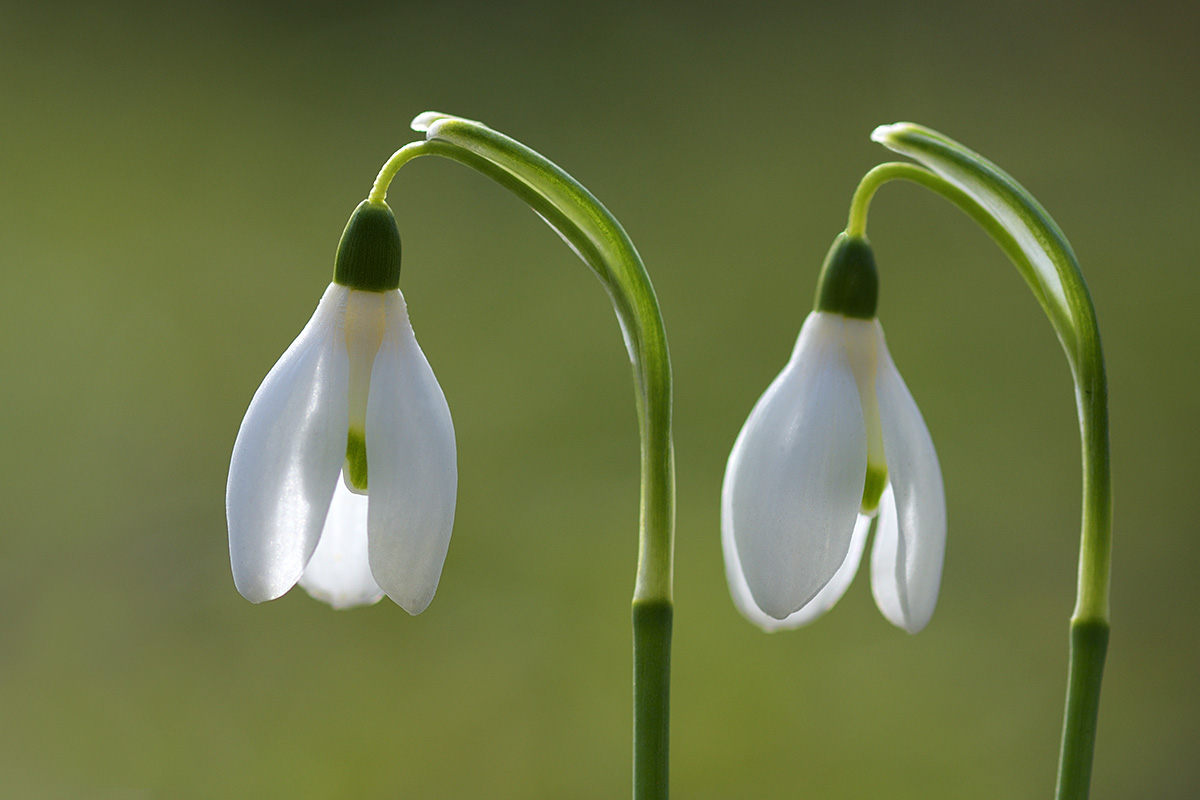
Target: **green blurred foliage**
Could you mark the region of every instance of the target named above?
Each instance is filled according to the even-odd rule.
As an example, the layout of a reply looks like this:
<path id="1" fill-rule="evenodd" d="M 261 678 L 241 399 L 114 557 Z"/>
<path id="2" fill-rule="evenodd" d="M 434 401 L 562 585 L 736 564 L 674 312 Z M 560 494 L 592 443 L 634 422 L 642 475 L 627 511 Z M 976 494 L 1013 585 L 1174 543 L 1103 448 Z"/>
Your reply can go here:
<path id="1" fill-rule="evenodd" d="M 661 298 L 674 358 L 679 499 L 673 761 L 675 795 L 688 798 L 1049 797 L 1056 762 L 1079 515 L 1078 444 L 1067 364 L 1030 294 L 996 248 L 953 208 L 909 185 L 882 191 L 870 227 L 882 273 L 881 314 L 893 353 L 938 443 L 949 501 L 950 539 L 940 606 L 927 632 L 908 638 L 875 613 L 864 574 L 832 614 L 800 632 L 764 636 L 736 615 L 725 589 L 718 534 L 719 489 L 727 450 L 754 401 L 786 359 L 858 176 L 888 155 L 866 138 L 874 125 L 910 118 L 955 136 L 1013 172 L 1057 218 L 1075 246 L 1094 295 L 1109 357 L 1116 506 L 1112 646 L 1101 711 L 1093 798 L 1191 798 L 1200 793 L 1196 522 L 1197 270 L 1184 234 L 1196 218 L 1200 14 L 1195 3 L 1001 3 L 687 4 L 319 3 L 255 4 L 0 4 L 0 475 L 0 796 L 30 798 L 613 798 L 629 791 L 630 610 L 637 515 L 637 441 L 629 369 L 607 299 L 558 238 L 503 191 L 452 163 L 425 159 L 404 169 L 390 192 L 405 241 L 403 284 L 416 329 L 455 414 L 461 475 L 456 529 L 438 598 L 416 619 L 389 603 L 336 613 L 297 592 L 257 608 L 240 599 L 229 576 L 222 498 L 231 444 L 254 388 L 307 319 L 328 280 L 339 231 L 416 113 L 432 108 L 484 120 L 556 159 L 608 205 L 638 244 Z"/>

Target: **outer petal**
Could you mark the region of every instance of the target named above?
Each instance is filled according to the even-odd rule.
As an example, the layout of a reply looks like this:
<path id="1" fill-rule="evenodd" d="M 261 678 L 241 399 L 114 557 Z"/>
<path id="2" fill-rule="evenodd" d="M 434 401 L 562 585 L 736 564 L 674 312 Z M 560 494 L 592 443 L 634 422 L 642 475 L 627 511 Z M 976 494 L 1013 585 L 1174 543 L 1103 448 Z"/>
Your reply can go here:
<path id="1" fill-rule="evenodd" d="M 722 497 L 723 536 L 731 540 L 753 603 L 767 615 L 783 621 L 814 598 L 846 562 L 863 489 L 867 460 L 865 429 L 858 389 L 847 358 L 842 317 L 815 311 L 806 319 L 790 361 L 755 406 L 736 441 L 727 466 Z"/>
<path id="2" fill-rule="evenodd" d="M 387 294 L 385 335 L 373 368 L 367 408 L 366 429 L 369 494 L 368 522 L 370 567 L 377 584 L 398 604 L 414 616 L 426 608 L 436 591 L 452 531 L 457 485 L 456 449 L 452 421 L 445 398 L 414 336 L 403 297 L 398 290 Z"/>
<path id="3" fill-rule="evenodd" d="M 372 577 L 368 561 L 368 497 L 350 492 L 346 487 L 344 480 L 338 479 L 319 542 L 299 582 L 310 595 L 339 609 L 376 603 L 384 594 Z"/>
<path id="4" fill-rule="evenodd" d="M 857 572 L 873 518 L 860 514 L 857 519 L 846 559 L 830 581 L 815 597 L 799 610 L 782 620 L 775 619 L 760 610 L 750 594 L 732 538 L 732 525 L 722 524 L 722 543 L 725 556 L 726 576 L 735 606 L 749 620 L 767 632 L 797 628 L 810 623 L 829 610 L 841 599 Z"/>
<path id="5" fill-rule="evenodd" d="M 296 583 L 316 546 L 345 453 L 347 429 L 347 355 L 340 325 L 348 290 L 331 283 L 309 323 L 268 374 L 254 396 L 235 441 L 227 486 L 227 512 L 232 570 L 237 589 L 250 601 L 259 602 L 280 597 Z"/>
<path id="6" fill-rule="evenodd" d="M 878 352 L 879 356 L 876 386 L 890 484 L 891 508 L 881 508 L 881 523 L 872 554 L 872 584 L 877 604 L 890 621 L 911 633 L 919 632 L 930 621 L 937 599 L 945 549 L 946 529 L 946 506 L 941 472 L 933 442 L 918 408 L 890 358 L 880 328 Z"/>

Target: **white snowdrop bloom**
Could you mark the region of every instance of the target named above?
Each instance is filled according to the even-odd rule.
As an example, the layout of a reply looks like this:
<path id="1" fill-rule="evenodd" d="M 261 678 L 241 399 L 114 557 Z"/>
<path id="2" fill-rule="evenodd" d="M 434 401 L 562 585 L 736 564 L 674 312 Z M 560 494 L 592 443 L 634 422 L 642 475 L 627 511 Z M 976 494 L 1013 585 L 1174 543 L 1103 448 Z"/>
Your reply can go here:
<path id="1" fill-rule="evenodd" d="M 758 401 L 739 434 L 728 461 L 722 496 L 722 538 L 727 577 L 735 604 L 746 617 L 767 631 L 804 625 L 834 606 L 857 572 L 873 517 L 878 515 L 871 565 L 873 595 L 886 619 L 913 634 L 930 621 L 938 595 L 945 546 L 946 520 L 944 491 L 938 459 L 926 424 L 890 356 L 876 314 L 877 280 L 873 256 L 865 239 L 842 236 L 833 245 L 818 288 L 817 309 L 807 317 L 789 362 Z"/>
<path id="2" fill-rule="evenodd" d="M 232 569 L 238 592 L 255 603 L 278 598 L 299 582 L 310 594 L 338 608 L 373 603 L 386 594 L 412 615 L 425 610 L 436 591 L 451 536 L 457 487 L 456 451 L 452 421 L 446 400 L 416 339 L 399 288 L 400 240 L 387 204 L 364 202 L 351 218 L 339 246 L 335 276 L 308 324 L 268 374 L 252 399 L 234 445 L 227 486 L 227 516 Z"/>

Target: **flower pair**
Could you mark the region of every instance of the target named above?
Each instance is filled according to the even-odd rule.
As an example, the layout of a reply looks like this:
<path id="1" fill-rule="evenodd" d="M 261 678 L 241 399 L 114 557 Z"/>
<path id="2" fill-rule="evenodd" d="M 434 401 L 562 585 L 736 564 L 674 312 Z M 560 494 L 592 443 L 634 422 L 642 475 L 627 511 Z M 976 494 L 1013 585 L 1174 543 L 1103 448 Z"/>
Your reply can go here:
<path id="1" fill-rule="evenodd" d="M 452 530 L 457 479 L 453 426 L 444 397 L 415 338 L 398 285 L 401 243 L 387 205 L 367 200 L 353 214 L 338 249 L 335 276 L 308 325 L 267 376 L 252 400 L 235 443 L 226 493 L 232 567 L 238 591 L 255 603 L 279 597 L 298 582 L 313 595 L 339 608 L 375 602 L 385 593 L 413 615 L 425 609 L 436 590 Z M 895 624 L 913 633 L 926 626 L 936 604 L 945 542 L 945 502 L 938 459 L 923 418 L 890 358 L 875 312 L 878 278 L 866 239 L 841 236 L 834 244 L 821 275 L 816 307 L 805 322 L 790 360 L 753 409 L 730 454 L 722 495 L 722 539 L 731 594 L 742 613 L 767 630 L 803 625 L 840 600 L 856 571 L 876 516 L 871 587 L 882 613 Z"/>
<path id="2" fill-rule="evenodd" d="M 457 480 L 453 425 L 445 398 L 415 338 L 403 296 L 398 289 L 400 244 L 393 215 L 385 204 L 366 201 L 353 214 L 338 249 L 335 276 L 306 327 L 278 361 L 254 395 L 235 442 L 227 486 L 227 517 L 232 568 L 237 589 L 251 602 L 277 599 L 298 582 L 312 595 L 338 608 L 377 602 L 385 593 L 412 615 L 425 610 L 437 588 L 453 525 Z"/>
<path id="3" fill-rule="evenodd" d="M 946 522 L 944 491 L 937 456 L 925 422 L 891 359 L 875 312 L 878 278 L 867 240 L 843 235 L 834 244 L 822 273 L 815 310 L 806 319 L 789 362 L 756 404 L 737 439 L 728 462 L 722 494 L 722 540 L 731 595 L 742 614 L 766 630 L 798 627 L 826 612 L 843 595 L 855 575 L 873 522 L 876 530 L 871 560 L 872 590 L 881 612 L 893 623 L 914 634 L 927 624 L 936 605 L 945 544 Z"/>

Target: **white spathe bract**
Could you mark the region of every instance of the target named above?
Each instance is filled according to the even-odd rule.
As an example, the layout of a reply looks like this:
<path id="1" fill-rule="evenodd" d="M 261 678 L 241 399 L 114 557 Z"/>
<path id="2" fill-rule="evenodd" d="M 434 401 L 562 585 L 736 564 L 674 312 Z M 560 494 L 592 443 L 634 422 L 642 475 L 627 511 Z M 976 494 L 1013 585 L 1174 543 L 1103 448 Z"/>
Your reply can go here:
<path id="1" fill-rule="evenodd" d="M 412 615 L 424 611 L 436 591 L 452 531 L 457 485 L 456 452 L 452 421 L 445 398 L 414 336 L 400 290 L 370 293 L 331 283 L 308 324 L 268 374 L 252 400 L 234 444 L 227 487 L 227 512 L 232 570 L 239 593 L 255 603 L 275 599 L 299 582 L 310 594 L 339 608 L 376 602 L 385 593 Z M 347 438 L 355 430 L 365 439 L 368 474 L 366 494 L 353 492 L 343 466 L 347 460 Z"/>
<path id="2" fill-rule="evenodd" d="M 941 473 L 933 443 L 918 409 L 890 358 L 879 321 L 856 319 L 829 312 L 812 312 L 804 323 L 790 361 L 758 401 L 742 429 L 729 458 L 722 494 L 722 539 L 728 583 L 736 606 L 748 619 L 768 631 L 805 625 L 831 608 L 844 593 L 857 571 L 873 516 L 879 513 L 872 555 L 872 588 L 877 604 L 888 620 L 913 634 L 924 627 L 932 615 L 939 589 L 946 534 L 945 501 Z M 887 483 L 876 508 L 862 509 L 868 474 L 879 476 L 886 470 Z"/>

